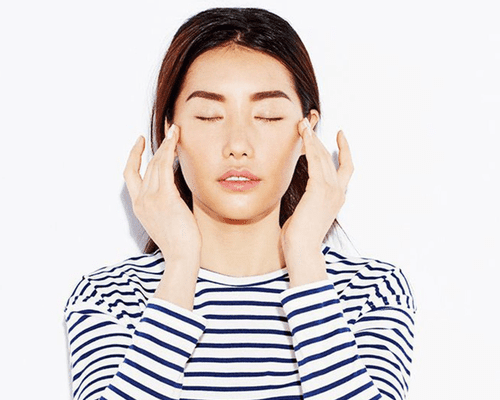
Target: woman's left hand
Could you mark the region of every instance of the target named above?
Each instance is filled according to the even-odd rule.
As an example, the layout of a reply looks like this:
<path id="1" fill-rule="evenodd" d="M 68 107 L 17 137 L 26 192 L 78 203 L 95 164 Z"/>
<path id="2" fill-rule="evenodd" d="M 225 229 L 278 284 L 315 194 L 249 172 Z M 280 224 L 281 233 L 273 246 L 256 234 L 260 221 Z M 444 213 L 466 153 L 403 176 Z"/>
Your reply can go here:
<path id="1" fill-rule="evenodd" d="M 305 191 L 294 212 L 284 224 L 281 231 L 281 244 L 286 258 L 287 253 L 295 256 L 299 254 L 312 254 L 321 249 L 321 245 L 325 236 L 338 214 L 345 201 L 347 186 L 354 170 L 349 146 L 343 132 L 339 131 L 337 135 L 337 142 L 339 149 L 339 169 L 337 170 L 333 162 L 331 155 L 311 127 L 308 119 L 304 118 L 298 125 L 298 131 L 304 142 L 309 177 Z"/>

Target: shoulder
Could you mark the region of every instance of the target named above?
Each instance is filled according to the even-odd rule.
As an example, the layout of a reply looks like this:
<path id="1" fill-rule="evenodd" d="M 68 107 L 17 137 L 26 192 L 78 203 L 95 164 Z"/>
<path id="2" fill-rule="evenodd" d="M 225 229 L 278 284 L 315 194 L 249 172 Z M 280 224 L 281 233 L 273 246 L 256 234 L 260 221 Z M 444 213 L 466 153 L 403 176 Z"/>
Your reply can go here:
<path id="1" fill-rule="evenodd" d="M 125 315 L 131 317 L 135 315 L 140 316 L 147 301 L 152 295 L 164 271 L 164 261 L 162 253 L 158 250 L 150 254 L 144 254 L 128 258 L 119 262 L 104 266 L 84 275 L 74 288 L 66 303 L 65 311 L 67 315 L 74 311 L 81 311 L 85 309 L 92 309 L 109 314 L 113 314 L 121 318 Z"/>
<path id="2" fill-rule="evenodd" d="M 361 299 L 373 307 L 397 304 L 412 310 L 416 308 L 411 285 L 400 266 L 379 259 L 348 255 L 344 255 L 327 245 L 323 245 L 323 252 L 328 274 L 339 294 L 340 299 L 347 301 Z"/>
<path id="3" fill-rule="evenodd" d="M 128 258 L 122 261 L 106 266 L 104 266 L 84 276 L 93 284 L 95 288 L 102 289 L 98 291 L 104 295 L 108 294 L 112 291 L 120 287 L 146 284 L 152 280 L 156 280 L 163 273 L 164 267 L 164 260 L 161 252 L 158 250 L 150 254 L 143 254 Z"/>

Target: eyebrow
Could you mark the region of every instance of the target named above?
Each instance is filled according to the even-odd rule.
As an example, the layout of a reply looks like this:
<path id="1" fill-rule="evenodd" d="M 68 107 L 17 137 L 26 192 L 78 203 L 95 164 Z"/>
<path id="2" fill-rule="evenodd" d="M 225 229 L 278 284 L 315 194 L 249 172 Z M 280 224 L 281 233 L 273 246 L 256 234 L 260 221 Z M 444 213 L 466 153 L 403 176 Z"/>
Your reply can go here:
<path id="1" fill-rule="evenodd" d="M 250 97 L 250 101 L 258 101 L 270 98 L 284 98 L 292 101 L 287 94 L 282 91 L 278 90 L 271 91 L 266 91 L 253 93 Z M 197 97 L 221 102 L 225 102 L 226 100 L 225 96 L 216 93 L 198 90 L 190 94 L 186 100 L 186 102 L 191 99 Z"/>

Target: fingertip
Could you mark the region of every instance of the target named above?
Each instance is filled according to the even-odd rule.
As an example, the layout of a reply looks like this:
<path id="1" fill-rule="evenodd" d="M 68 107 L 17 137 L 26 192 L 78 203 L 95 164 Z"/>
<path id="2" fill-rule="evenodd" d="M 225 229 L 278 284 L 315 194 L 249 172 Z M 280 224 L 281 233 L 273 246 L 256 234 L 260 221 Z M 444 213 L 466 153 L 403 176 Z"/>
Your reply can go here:
<path id="1" fill-rule="evenodd" d="M 136 141 L 132 147 L 131 152 L 131 153 L 142 152 L 143 146 L 144 148 L 144 137 L 141 135 L 139 135 L 136 140 Z"/>
<path id="2" fill-rule="evenodd" d="M 301 136 L 303 140 L 305 136 L 309 136 L 305 134 L 307 133 L 309 128 L 307 116 L 300 121 L 298 125 L 298 129 L 300 136 Z"/>

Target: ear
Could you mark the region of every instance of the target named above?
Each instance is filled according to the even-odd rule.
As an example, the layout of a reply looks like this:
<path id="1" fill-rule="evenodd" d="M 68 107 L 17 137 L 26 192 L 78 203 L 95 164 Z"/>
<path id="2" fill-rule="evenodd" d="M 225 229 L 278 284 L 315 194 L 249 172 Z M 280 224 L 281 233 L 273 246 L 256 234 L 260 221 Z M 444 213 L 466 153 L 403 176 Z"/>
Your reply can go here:
<path id="1" fill-rule="evenodd" d="M 318 111 L 314 109 L 311 109 L 307 117 L 310 123 L 313 130 L 319 121 L 320 119 L 320 115 Z M 306 153 L 304 144 L 302 144 L 301 153 L 301 155 L 305 155 Z"/>
<path id="2" fill-rule="evenodd" d="M 311 109 L 308 118 L 311 125 L 312 129 L 314 129 L 316 125 L 319 121 L 320 120 L 320 116 L 318 111 L 314 109 Z"/>

